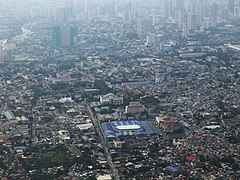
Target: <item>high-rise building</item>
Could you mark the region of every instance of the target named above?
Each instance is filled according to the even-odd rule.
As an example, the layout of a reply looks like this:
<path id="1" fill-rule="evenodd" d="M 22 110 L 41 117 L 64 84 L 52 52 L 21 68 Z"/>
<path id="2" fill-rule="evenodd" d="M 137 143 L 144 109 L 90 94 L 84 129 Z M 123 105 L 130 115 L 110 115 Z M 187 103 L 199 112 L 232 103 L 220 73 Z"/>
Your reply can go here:
<path id="1" fill-rule="evenodd" d="M 175 8 L 178 9 L 182 12 L 185 10 L 185 5 L 184 0 L 175 0 Z"/>
<path id="2" fill-rule="evenodd" d="M 60 26 L 56 26 L 52 27 L 52 46 L 55 47 L 60 47 L 61 45 L 61 37 Z"/>
<path id="3" fill-rule="evenodd" d="M 181 29 L 182 25 L 182 19 L 183 21 L 182 16 L 182 11 L 181 10 L 176 8 L 174 12 L 174 19 L 179 29 Z"/>
<path id="4" fill-rule="evenodd" d="M 238 18 L 240 17 L 240 6 L 238 6 L 234 8 L 234 15 L 237 19 Z"/>
<path id="5" fill-rule="evenodd" d="M 131 22 L 133 19 L 132 11 L 128 10 L 125 10 L 124 13 L 124 21 L 127 22 Z"/>
<path id="6" fill-rule="evenodd" d="M 42 8 L 38 7 L 30 7 L 29 13 L 29 17 L 31 18 L 35 18 L 42 17 L 44 15 L 46 15 L 42 13 L 44 12 Z"/>
<path id="7" fill-rule="evenodd" d="M 77 0 L 65 0 L 65 7 L 69 9 L 71 9 L 73 16 L 75 16 L 77 12 Z"/>
<path id="8" fill-rule="evenodd" d="M 234 16 L 235 18 L 239 18 L 240 16 L 240 0 L 235 0 L 234 3 Z"/>
<path id="9" fill-rule="evenodd" d="M 137 33 L 140 38 L 145 38 L 149 33 L 153 31 L 153 21 L 151 17 L 144 17 L 146 18 L 139 17 L 137 21 Z"/>
<path id="10" fill-rule="evenodd" d="M 196 19 L 196 25 L 199 26 L 201 25 L 204 17 L 203 1 L 204 0 L 198 0 L 196 4 L 196 16 L 197 14 Z"/>
<path id="11" fill-rule="evenodd" d="M 202 25 L 203 28 L 209 28 L 210 26 L 210 21 L 209 17 L 205 17 L 203 20 Z"/>
<path id="12" fill-rule="evenodd" d="M 92 4 L 91 0 L 85 0 L 84 5 L 84 11 L 87 15 L 89 11 L 90 11 Z"/>
<path id="13" fill-rule="evenodd" d="M 209 17 L 210 13 L 210 7 L 209 9 L 210 5 L 208 0 L 203 0 L 203 19 L 205 17 Z"/>
<path id="14" fill-rule="evenodd" d="M 109 17 L 114 17 L 116 14 L 116 10 L 115 5 L 112 1 L 111 3 L 108 3 L 106 4 Z"/>
<path id="15" fill-rule="evenodd" d="M 70 47 L 73 43 L 73 39 L 71 31 L 71 26 L 61 26 L 60 30 L 61 34 L 61 47 Z"/>
<path id="16" fill-rule="evenodd" d="M 196 15 L 191 13 L 189 13 L 187 17 L 187 23 L 189 30 L 193 30 L 196 29 Z"/>
<path id="17" fill-rule="evenodd" d="M 154 33 L 150 33 L 146 38 L 146 45 L 151 46 L 156 44 L 156 34 Z"/>
<path id="18" fill-rule="evenodd" d="M 56 15 L 55 19 L 57 23 L 64 24 L 62 23 L 70 22 L 73 18 L 73 12 L 71 8 L 68 8 L 64 7 L 62 8 L 58 8 L 56 11 Z"/>
<path id="19" fill-rule="evenodd" d="M 54 6 L 50 6 L 46 8 L 46 12 L 47 10 L 46 14 L 49 20 L 55 21 L 56 17 L 56 8 Z"/>
<path id="20" fill-rule="evenodd" d="M 216 3 L 212 3 L 210 9 L 211 9 L 210 18 L 211 26 L 213 27 L 217 26 L 218 20 L 217 16 L 218 12 L 218 4 Z"/>
<path id="21" fill-rule="evenodd" d="M 85 0 L 77 0 L 76 3 L 76 14 L 80 14 L 85 12 Z"/>
<path id="22" fill-rule="evenodd" d="M 228 0 L 228 6 L 229 12 L 233 14 L 234 13 L 235 1 L 236 0 Z"/>
<path id="23" fill-rule="evenodd" d="M 222 9 L 221 16 L 222 19 L 225 23 L 229 18 L 229 11 L 227 7 L 226 7 Z"/>
<path id="24" fill-rule="evenodd" d="M 186 37 L 189 35 L 189 26 L 188 28 L 186 21 L 185 23 L 183 23 L 182 30 L 182 34 L 185 38 Z"/>
<path id="25" fill-rule="evenodd" d="M 164 0 L 164 5 L 163 3 L 164 7 L 164 15 L 167 17 L 172 17 L 173 15 L 173 8 L 174 10 L 173 5 L 174 4 L 172 0 Z"/>
<path id="26" fill-rule="evenodd" d="M 70 47 L 74 45 L 74 39 L 77 35 L 77 27 L 75 27 L 67 25 L 62 25 L 64 26 L 56 26 L 52 27 L 52 43 L 53 47 Z"/>
<path id="27" fill-rule="evenodd" d="M 196 4 L 197 6 L 196 0 L 192 0 L 191 3 L 191 9 L 190 10 L 193 15 L 196 15 L 196 8 L 197 10 Z"/>

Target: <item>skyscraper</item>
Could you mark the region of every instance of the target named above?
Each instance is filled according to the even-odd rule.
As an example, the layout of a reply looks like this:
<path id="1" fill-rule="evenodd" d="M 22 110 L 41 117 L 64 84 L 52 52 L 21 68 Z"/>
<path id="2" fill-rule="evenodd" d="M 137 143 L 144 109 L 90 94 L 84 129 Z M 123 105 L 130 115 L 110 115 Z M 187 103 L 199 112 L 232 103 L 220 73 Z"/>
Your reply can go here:
<path id="1" fill-rule="evenodd" d="M 196 6 L 196 16 L 197 14 L 196 19 L 196 25 L 199 26 L 202 24 L 204 16 L 203 4 L 203 0 L 198 0 Z"/>
<path id="2" fill-rule="evenodd" d="M 151 32 L 153 31 L 153 22 L 152 17 L 144 17 L 146 18 L 139 17 L 137 21 L 137 33 L 139 37 L 144 38 Z"/>
<path id="3" fill-rule="evenodd" d="M 192 0 L 194 1 L 191 1 L 191 8 L 190 6 L 191 10 L 190 8 L 192 14 L 195 15 L 196 15 L 196 8 L 197 10 L 196 4 L 196 0 Z"/>
<path id="4" fill-rule="evenodd" d="M 228 6 L 229 12 L 233 14 L 234 13 L 235 1 L 236 0 L 228 0 Z"/>
<path id="5" fill-rule="evenodd" d="M 193 30 L 196 29 L 196 15 L 191 13 L 189 13 L 187 17 L 187 23 L 189 30 Z"/>
<path id="6" fill-rule="evenodd" d="M 53 26 L 52 29 L 52 46 L 55 47 L 60 47 L 61 45 L 61 39 L 60 26 Z"/>
<path id="7" fill-rule="evenodd" d="M 235 18 L 239 18 L 240 16 L 240 0 L 235 0 L 234 5 L 234 16 Z"/>
<path id="8" fill-rule="evenodd" d="M 75 27 L 67 25 L 62 25 L 64 26 L 56 26 L 52 27 L 52 46 L 55 47 L 72 47 L 70 46 L 74 45 L 74 39 L 77 35 L 77 27 Z"/>
<path id="9" fill-rule="evenodd" d="M 64 24 L 62 23 L 70 22 L 73 18 L 73 13 L 72 9 L 68 7 L 69 8 L 64 7 L 62 8 L 58 8 L 56 11 L 56 15 L 55 19 L 57 23 Z"/>
<path id="10" fill-rule="evenodd" d="M 164 5 L 163 3 L 164 7 L 164 14 L 166 17 L 170 17 L 171 16 L 172 18 L 173 14 L 173 1 L 171 0 L 164 0 Z"/>
<path id="11" fill-rule="evenodd" d="M 175 0 L 175 8 L 178 9 L 182 12 L 185 10 L 185 5 L 184 0 Z"/>
<path id="12" fill-rule="evenodd" d="M 183 21 L 182 15 L 182 11 L 179 9 L 175 8 L 174 11 L 174 19 L 177 24 L 179 29 L 181 29 L 182 25 L 182 19 Z"/>
<path id="13" fill-rule="evenodd" d="M 217 22 L 218 24 L 217 20 L 218 8 L 218 4 L 216 3 L 212 3 L 210 9 L 211 9 L 210 18 L 211 25 L 212 27 L 217 26 Z"/>
<path id="14" fill-rule="evenodd" d="M 65 0 L 65 6 L 66 8 L 71 10 L 74 17 L 76 15 L 77 11 L 77 0 Z"/>

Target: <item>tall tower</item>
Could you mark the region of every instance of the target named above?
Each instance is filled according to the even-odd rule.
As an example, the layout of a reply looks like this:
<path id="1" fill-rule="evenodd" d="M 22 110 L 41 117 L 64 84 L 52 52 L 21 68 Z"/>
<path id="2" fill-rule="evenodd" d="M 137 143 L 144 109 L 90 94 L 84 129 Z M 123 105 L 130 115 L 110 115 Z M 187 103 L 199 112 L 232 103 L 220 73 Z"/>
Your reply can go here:
<path id="1" fill-rule="evenodd" d="M 80 14 L 84 12 L 85 12 L 85 0 L 77 0 L 76 3 L 76 14 Z"/>
<path id="2" fill-rule="evenodd" d="M 137 33 L 140 38 L 145 38 L 149 33 L 153 31 L 153 22 L 152 18 L 148 17 L 142 18 L 143 17 L 139 17 L 137 21 Z"/>
<path id="3" fill-rule="evenodd" d="M 191 3 L 191 9 L 190 10 L 193 15 L 196 15 L 196 8 L 197 10 L 196 4 L 196 0 L 192 0 Z"/>
<path id="4" fill-rule="evenodd" d="M 64 25 L 66 26 L 61 26 L 60 31 L 61 29 L 61 46 L 64 47 L 70 47 L 72 44 L 72 37 L 71 30 L 71 26 L 70 26 Z"/>
<path id="5" fill-rule="evenodd" d="M 236 0 L 228 0 L 228 6 L 229 12 L 233 14 L 234 13 L 235 1 Z"/>
<path id="6" fill-rule="evenodd" d="M 61 45 L 61 39 L 60 26 L 53 26 L 52 29 L 52 46 L 55 47 L 60 47 Z"/>
<path id="7" fill-rule="evenodd" d="M 181 10 L 176 8 L 175 7 L 174 14 L 174 19 L 177 24 L 178 28 L 180 29 L 182 26 L 183 18 L 182 14 L 183 14 Z"/>
<path id="8" fill-rule="evenodd" d="M 211 9 L 210 18 L 211 26 L 213 26 L 213 27 L 217 25 L 218 22 L 217 21 L 218 5 L 217 3 L 212 3 L 211 5 Z"/>
<path id="9" fill-rule="evenodd" d="M 196 19 L 196 25 L 198 26 L 202 24 L 204 16 L 203 1 L 204 0 L 198 0 L 196 6 L 196 16 L 197 14 Z"/>
<path id="10" fill-rule="evenodd" d="M 61 7 L 63 8 L 58 8 L 56 11 L 56 15 L 55 20 L 58 22 L 56 23 L 62 24 L 68 22 L 70 22 L 72 20 L 73 16 L 73 12 L 71 8 Z"/>
<path id="11" fill-rule="evenodd" d="M 164 5 L 163 3 L 164 7 L 164 14 L 166 17 L 170 17 L 171 16 L 172 18 L 173 14 L 173 1 L 171 0 L 164 0 Z"/>
<path id="12" fill-rule="evenodd" d="M 234 11 L 234 17 L 235 17 L 239 18 L 240 16 L 240 0 L 235 0 L 234 6 L 235 4 Z"/>
<path id="13" fill-rule="evenodd" d="M 74 39 L 77 35 L 77 28 L 72 26 L 67 25 L 64 25 L 60 26 L 53 26 L 52 29 L 52 46 L 57 48 L 60 47 L 72 47 L 70 46 L 74 45 Z"/>
<path id="14" fill-rule="evenodd" d="M 208 0 L 203 0 L 203 19 L 205 17 L 209 17 L 210 13 L 210 7 L 209 9 L 210 5 Z"/>
<path id="15" fill-rule="evenodd" d="M 191 13 L 189 13 L 187 17 L 187 23 L 189 30 L 193 30 L 196 29 L 196 15 Z"/>
<path id="16" fill-rule="evenodd" d="M 182 35 L 183 37 L 187 37 L 189 34 L 189 28 L 186 22 L 184 22 L 182 26 Z"/>
<path id="17" fill-rule="evenodd" d="M 175 8 L 178 9 L 182 12 L 185 10 L 185 5 L 184 0 L 175 0 Z"/>
<path id="18" fill-rule="evenodd" d="M 77 0 L 65 0 L 65 6 L 66 8 L 71 9 L 72 12 L 74 16 L 76 15 L 77 11 Z"/>

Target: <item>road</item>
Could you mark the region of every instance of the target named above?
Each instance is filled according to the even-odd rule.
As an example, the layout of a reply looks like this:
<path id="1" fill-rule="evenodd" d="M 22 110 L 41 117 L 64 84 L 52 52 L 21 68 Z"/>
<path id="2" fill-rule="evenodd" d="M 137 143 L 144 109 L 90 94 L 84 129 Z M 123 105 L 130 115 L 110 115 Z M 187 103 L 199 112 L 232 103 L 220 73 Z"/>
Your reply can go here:
<path id="1" fill-rule="evenodd" d="M 96 130 L 99 135 L 100 139 L 100 142 L 102 146 L 105 153 L 105 155 L 107 158 L 108 165 L 110 166 L 112 173 L 113 179 L 116 180 L 120 180 L 119 173 L 118 175 L 118 171 L 115 166 L 115 165 L 112 160 L 111 154 L 109 153 L 109 149 L 105 140 L 102 133 L 100 128 L 100 124 L 99 120 L 95 117 L 91 109 L 90 108 L 89 106 L 88 109 L 88 110 L 90 113 L 91 118 L 93 123 Z"/>
<path id="2" fill-rule="evenodd" d="M 34 114 L 32 110 L 32 119 L 33 117 L 32 124 L 32 145 L 36 145 L 38 141 L 38 139 L 36 135 L 36 119 Z"/>

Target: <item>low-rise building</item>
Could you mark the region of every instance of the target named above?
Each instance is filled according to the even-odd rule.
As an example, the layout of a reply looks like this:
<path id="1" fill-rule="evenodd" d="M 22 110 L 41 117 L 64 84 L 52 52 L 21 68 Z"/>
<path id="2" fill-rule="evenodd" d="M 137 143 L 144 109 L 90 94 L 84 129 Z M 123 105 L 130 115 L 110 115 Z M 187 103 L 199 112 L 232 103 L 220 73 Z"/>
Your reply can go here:
<path id="1" fill-rule="evenodd" d="M 136 102 L 130 102 L 130 103 L 127 107 L 126 105 L 125 112 L 128 113 L 141 113 L 145 111 L 145 109 L 144 105 L 140 104 L 142 103 Z"/>
<path id="2" fill-rule="evenodd" d="M 97 180 L 112 180 L 111 175 L 107 174 L 105 175 L 101 175 L 97 177 Z"/>
<path id="3" fill-rule="evenodd" d="M 159 126 L 166 132 L 173 132 L 180 129 L 181 127 L 180 123 L 179 123 L 176 121 L 167 116 L 162 116 L 164 117 L 156 117 L 156 121 Z"/>
<path id="4" fill-rule="evenodd" d="M 100 101 L 101 105 L 108 105 L 106 104 L 111 105 L 119 105 L 123 104 L 124 100 L 123 95 L 115 95 L 111 93 L 105 95 L 101 95 L 100 97 Z"/>

